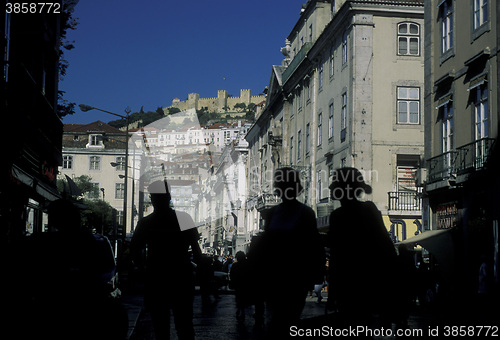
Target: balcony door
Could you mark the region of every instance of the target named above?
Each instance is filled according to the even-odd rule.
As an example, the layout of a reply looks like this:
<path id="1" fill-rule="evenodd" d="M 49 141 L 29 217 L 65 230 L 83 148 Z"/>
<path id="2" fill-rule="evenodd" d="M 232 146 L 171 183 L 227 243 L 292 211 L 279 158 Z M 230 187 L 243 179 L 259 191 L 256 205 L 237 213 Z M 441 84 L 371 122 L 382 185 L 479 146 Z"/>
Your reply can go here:
<path id="1" fill-rule="evenodd" d="M 487 155 L 487 144 L 485 138 L 489 137 L 489 107 L 488 100 L 487 83 L 483 81 L 483 83 L 473 89 L 474 93 L 474 100 L 475 142 L 475 150 L 474 164 L 477 169 L 483 166 Z"/>
<path id="2" fill-rule="evenodd" d="M 449 102 L 445 104 L 440 108 L 442 111 L 442 154 L 444 155 L 443 162 L 443 169 L 448 175 L 452 173 L 452 152 L 454 149 L 454 123 L 453 110 L 451 101 L 447 101 Z"/>
<path id="3" fill-rule="evenodd" d="M 397 155 L 397 186 L 398 208 L 401 210 L 414 210 L 421 205 L 419 203 L 419 198 L 417 195 L 417 190 L 415 178 L 416 172 L 419 165 L 419 161 L 420 157 L 417 155 Z"/>

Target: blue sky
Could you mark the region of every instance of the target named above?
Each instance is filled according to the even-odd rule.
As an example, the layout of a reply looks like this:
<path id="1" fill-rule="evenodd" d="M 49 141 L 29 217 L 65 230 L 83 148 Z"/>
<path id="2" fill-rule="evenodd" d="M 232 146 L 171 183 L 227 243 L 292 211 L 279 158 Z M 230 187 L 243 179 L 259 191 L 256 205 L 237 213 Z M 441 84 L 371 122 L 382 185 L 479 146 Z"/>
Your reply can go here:
<path id="1" fill-rule="evenodd" d="M 77 104 L 85 104 L 122 114 L 128 105 L 134 113 L 143 106 L 145 111 L 154 111 L 159 106 L 163 107 L 170 106 L 173 98 L 186 99 L 189 93 L 199 93 L 201 97 L 216 97 L 218 90 L 226 89 L 230 95 L 239 96 L 240 89 L 250 89 L 253 95 L 259 94 L 269 83 L 272 65 L 280 64 L 283 58 L 280 49 L 299 18 L 301 5 L 307 0 L 218 0 L 214 1 L 108 0 L 80 0 L 73 15 L 80 21 L 77 29 L 68 33 L 68 39 L 75 41 L 75 49 L 64 52 L 69 64 L 66 77 L 59 83 L 59 89 L 66 92 L 63 98 Z M 62 123 L 78 123 L 85 124 L 98 120 L 107 122 L 117 117 L 94 110 L 84 113 L 78 107 L 75 114 L 64 118 Z"/>

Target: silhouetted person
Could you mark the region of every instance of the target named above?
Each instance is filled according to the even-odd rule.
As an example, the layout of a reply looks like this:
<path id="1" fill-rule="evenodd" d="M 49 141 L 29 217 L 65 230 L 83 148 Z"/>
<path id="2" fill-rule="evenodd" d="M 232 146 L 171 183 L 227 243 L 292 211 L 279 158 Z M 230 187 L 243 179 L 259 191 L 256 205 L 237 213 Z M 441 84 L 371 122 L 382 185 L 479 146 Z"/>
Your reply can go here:
<path id="1" fill-rule="evenodd" d="M 200 262 L 197 268 L 197 273 L 199 281 L 201 294 L 203 303 L 207 304 L 211 302 L 210 297 L 212 295 L 216 298 L 218 298 L 218 293 L 216 284 L 215 280 L 215 276 L 213 262 L 213 257 L 207 254 L 203 254 Z"/>
<path id="2" fill-rule="evenodd" d="M 89 230 L 81 226 L 79 209 L 69 201 L 62 199 L 51 202 L 48 208 L 48 224 L 51 231 L 32 235 L 28 241 L 27 247 L 30 254 L 30 268 L 27 273 L 31 288 L 25 292 L 32 295 L 32 313 L 26 313 L 33 316 L 35 336 L 39 338 L 64 339 L 124 339 L 128 326 L 126 312 L 120 304 L 109 297 L 106 275 L 114 272 L 115 263 L 108 243 L 103 248 Z M 93 322 L 87 322 L 91 315 Z"/>
<path id="3" fill-rule="evenodd" d="M 372 320 L 372 315 L 376 314 L 386 316 L 390 309 L 391 301 L 389 294 L 393 280 L 392 272 L 395 270 L 396 254 L 393 244 L 383 222 L 381 214 L 372 201 L 365 202 L 358 200 L 363 193 L 369 194 L 372 190 L 370 186 L 366 184 L 360 171 L 354 168 L 342 168 L 335 171 L 333 175 L 333 181 L 330 187 L 332 199 L 340 201 L 341 207 L 331 212 L 328 239 L 331 253 L 329 267 L 330 271 L 329 304 L 335 303 L 338 310 L 347 322 L 351 323 Z"/>
<path id="4" fill-rule="evenodd" d="M 412 253 L 410 251 L 405 245 L 399 245 L 398 248 L 396 280 L 396 301 L 397 305 L 396 322 L 399 327 L 406 327 L 410 311 L 415 302 L 415 300 L 417 293 L 416 289 L 417 271 Z"/>
<path id="5" fill-rule="evenodd" d="M 300 318 L 308 291 L 314 288 L 314 284 L 323 282 L 325 258 L 324 248 L 321 243 L 319 233 L 316 226 L 316 219 L 314 211 L 306 205 L 298 201 L 297 197 L 303 189 L 299 177 L 299 173 L 291 168 L 282 168 L 275 171 L 274 182 L 275 193 L 282 199 L 282 203 L 272 208 L 265 218 L 264 231 L 259 242 L 258 249 L 254 249 L 254 254 L 260 253 L 262 260 L 260 264 L 262 285 L 267 288 L 265 297 L 270 314 L 269 334 L 270 338 L 280 338 L 288 333 L 288 327 L 296 323 Z"/>
<path id="6" fill-rule="evenodd" d="M 150 312 L 156 337 L 157 340 L 170 339 L 170 310 L 172 310 L 176 329 L 179 339 L 194 339 L 193 317 L 194 278 L 189 249 L 191 249 L 195 262 L 199 263 L 201 253 L 198 243 L 199 235 L 191 217 L 186 213 L 173 210 L 170 206 L 171 197 L 166 181 L 155 181 L 148 188 L 154 209 L 153 213 L 141 219 L 138 223 L 131 242 L 131 249 L 137 266 L 142 266 L 143 252 L 147 248 L 145 268 L 146 277 L 145 290 L 145 304 Z"/>
<path id="7" fill-rule="evenodd" d="M 223 271 L 227 273 L 229 273 L 233 263 L 234 262 L 232 257 L 228 257 L 224 263 L 223 264 Z"/>
<path id="8" fill-rule="evenodd" d="M 242 251 L 238 251 L 235 256 L 236 256 L 236 262 L 233 263 L 231 267 L 230 273 L 231 287 L 235 290 L 236 310 L 237 308 L 236 316 L 238 320 L 244 320 L 245 316 L 245 309 L 249 302 L 249 278 L 250 272 L 248 262 L 245 253 Z"/>

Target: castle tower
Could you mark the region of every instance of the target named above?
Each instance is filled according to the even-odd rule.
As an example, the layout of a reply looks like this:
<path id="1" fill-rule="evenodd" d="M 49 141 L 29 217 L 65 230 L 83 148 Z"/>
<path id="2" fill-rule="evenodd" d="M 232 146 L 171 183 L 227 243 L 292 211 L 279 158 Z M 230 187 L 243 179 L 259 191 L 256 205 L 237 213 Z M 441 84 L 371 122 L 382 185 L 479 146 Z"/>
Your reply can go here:
<path id="1" fill-rule="evenodd" d="M 240 101 L 248 106 L 251 102 L 251 90 L 249 89 L 241 89 L 240 92 Z"/>
<path id="2" fill-rule="evenodd" d="M 188 95 L 188 108 L 193 108 L 197 110 L 198 110 L 199 97 L 200 97 L 198 93 L 191 93 L 189 94 Z"/>
<path id="3" fill-rule="evenodd" d="M 228 95 L 227 90 L 219 90 L 218 93 L 218 107 L 220 112 L 224 112 L 225 111 L 224 109 L 227 105 L 227 101 Z"/>

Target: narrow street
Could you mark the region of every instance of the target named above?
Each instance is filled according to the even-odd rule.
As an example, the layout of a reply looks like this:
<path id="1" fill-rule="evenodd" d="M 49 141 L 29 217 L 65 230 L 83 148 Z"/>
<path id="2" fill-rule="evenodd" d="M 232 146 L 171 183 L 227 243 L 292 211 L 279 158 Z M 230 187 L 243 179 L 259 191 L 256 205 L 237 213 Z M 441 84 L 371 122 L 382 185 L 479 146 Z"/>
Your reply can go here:
<path id="1" fill-rule="evenodd" d="M 358 325 L 342 328 L 334 326 L 334 315 L 325 315 L 326 293 L 322 293 L 325 298 L 321 303 L 317 303 L 315 298 L 308 297 L 302 315 L 302 322 L 290 334 L 292 338 L 314 336 L 308 332 L 315 330 L 320 332 L 313 337 L 328 337 L 345 336 L 376 339 L 393 339 L 402 338 L 429 339 L 438 336 L 448 336 L 454 338 L 465 335 L 500 337 L 500 331 L 498 327 L 498 314 L 494 315 L 490 313 L 471 313 L 464 310 L 449 311 L 445 313 L 440 313 L 436 311 L 414 311 L 410 314 L 407 325 L 399 330 L 393 324 L 391 329 L 380 325 L 376 326 Z M 222 292 L 219 299 L 211 298 L 211 302 L 203 305 L 200 293 L 195 295 L 194 304 L 194 326 L 196 339 L 218 340 L 225 339 L 248 340 L 264 339 L 264 329 L 255 327 L 252 307 L 247 308 L 247 314 L 244 321 L 238 321 L 235 316 L 235 306 L 234 295 L 230 292 Z M 142 298 L 138 296 L 124 296 L 124 304 L 129 312 L 129 317 L 136 315 L 130 319 L 129 340 L 155 340 L 150 315 L 145 309 L 140 310 Z M 174 327 L 173 319 L 171 316 L 171 339 L 178 339 Z"/>
<path id="2" fill-rule="evenodd" d="M 210 304 L 203 304 L 200 293 L 195 295 L 194 304 L 194 326 L 197 339 L 263 339 L 263 329 L 254 327 L 255 323 L 253 317 L 253 307 L 249 307 L 246 311 L 247 315 L 244 321 L 237 321 L 235 314 L 235 304 L 234 295 L 230 292 L 226 293 L 222 292 L 219 299 L 212 297 Z M 130 340 L 155 340 L 150 317 L 148 312 L 143 310 L 140 315 L 130 336 Z M 308 296 L 303 314 L 303 318 L 311 318 L 324 315 L 325 309 L 325 303 L 316 303 L 316 298 L 309 298 Z M 173 319 L 171 316 L 171 339 L 177 339 L 174 327 Z"/>

